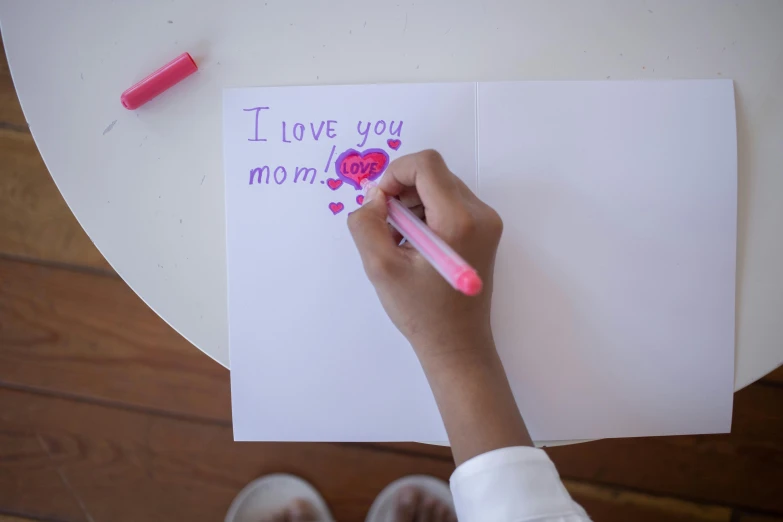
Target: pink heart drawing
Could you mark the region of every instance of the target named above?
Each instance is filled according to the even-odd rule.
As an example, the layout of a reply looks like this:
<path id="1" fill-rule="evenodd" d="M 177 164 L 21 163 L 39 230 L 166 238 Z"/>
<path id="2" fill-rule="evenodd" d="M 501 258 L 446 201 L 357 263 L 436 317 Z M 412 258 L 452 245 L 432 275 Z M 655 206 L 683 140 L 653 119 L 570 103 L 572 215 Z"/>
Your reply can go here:
<path id="1" fill-rule="evenodd" d="M 338 176 L 344 181 L 358 190 L 360 190 L 362 181 L 368 180 L 372 181 L 380 177 L 388 164 L 389 160 L 388 154 L 383 149 L 369 149 L 361 152 L 353 149 L 348 149 L 339 156 L 335 163 Z"/>
<path id="2" fill-rule="evenodd" d="M 364 196 L 362 195 L 358 195 L 356 198 L 356 202 L 360 205 L 362 205 L 364 201 Z"/>
<path id="3" fill-rule="evenodd" d="M 344 208 L 344 204 L 341 202 L 333 202 L 329 204 L 329 208 L 334 215 L 336 215 L 341 212 Z"/>
<path id="4" fill-rule="evenodd" d="M 327 184 L 331 190 L 337 190 L 343 183 L 343 181 L 339 179 L 330 178 L 327 180 Z"/>
<path id="5" fill-rule="evenodd" d="M 401 140 L 397 139 L 388 139 L 387 141 L 387 145 L 392 149 L 396 151 L 397 150 L 398 150 L 401 145 Z"/>

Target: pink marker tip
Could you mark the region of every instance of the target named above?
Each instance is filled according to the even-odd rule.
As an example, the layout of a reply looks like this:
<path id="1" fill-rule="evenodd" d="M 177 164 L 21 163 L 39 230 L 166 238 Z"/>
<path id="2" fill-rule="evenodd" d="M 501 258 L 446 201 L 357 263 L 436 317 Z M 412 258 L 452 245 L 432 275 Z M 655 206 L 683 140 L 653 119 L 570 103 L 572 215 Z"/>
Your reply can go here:
<path id="1" fill-rule="evenodd" d="M 483 288 L 483 284 L 477 273 L 471 270 L 468 270 L 459 275 L 456 281 L 456 288 L 461 292 L 468 296 L 474 296 L 479 294 Z"/>

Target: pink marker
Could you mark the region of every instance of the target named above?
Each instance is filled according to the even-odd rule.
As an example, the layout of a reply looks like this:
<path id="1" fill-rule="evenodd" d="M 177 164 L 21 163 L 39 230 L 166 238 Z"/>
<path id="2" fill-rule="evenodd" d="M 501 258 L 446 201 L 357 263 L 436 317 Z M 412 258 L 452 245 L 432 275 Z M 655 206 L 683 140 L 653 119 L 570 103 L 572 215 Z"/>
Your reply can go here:
<path id="1" fill-rule="evenodd" d="M 186 52 L 160 68 L 131 87 L 121 94 L 121 103 L 126 109 L 133 110 L 141 106 L 198 70 L 197 65 L 190 54 Z"/>
<path id="2" fill-rule="evenodd" d="M 386 197 L 388 216 L 387 221 L 440 273 L 453 288 L 469 296 L 474 296 L 481 292 L 483 284 L 476 271 L 422 221 L 397 199 L 392 197 Z M 361 182 L 366 194 L 369 189 L 378 185 L 374 182 L 365 180 Z"/>

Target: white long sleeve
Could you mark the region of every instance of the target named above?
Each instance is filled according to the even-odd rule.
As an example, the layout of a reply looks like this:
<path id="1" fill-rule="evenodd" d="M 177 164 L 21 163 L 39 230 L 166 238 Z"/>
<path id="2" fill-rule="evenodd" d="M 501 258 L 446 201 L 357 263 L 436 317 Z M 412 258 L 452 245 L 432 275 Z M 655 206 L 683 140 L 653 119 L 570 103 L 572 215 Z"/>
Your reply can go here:
<path id="1" fill-rule="evenodd" d="M 585 511 L 571 499 L 560 478 L 554 465 L 543 450 L 529 447 L 509 447 L 488 452 L 466 461 L 455 470 L 450 479 L 450 484 L 456 512 L 459 522 L 584 522 L 590 520 Z"/>

